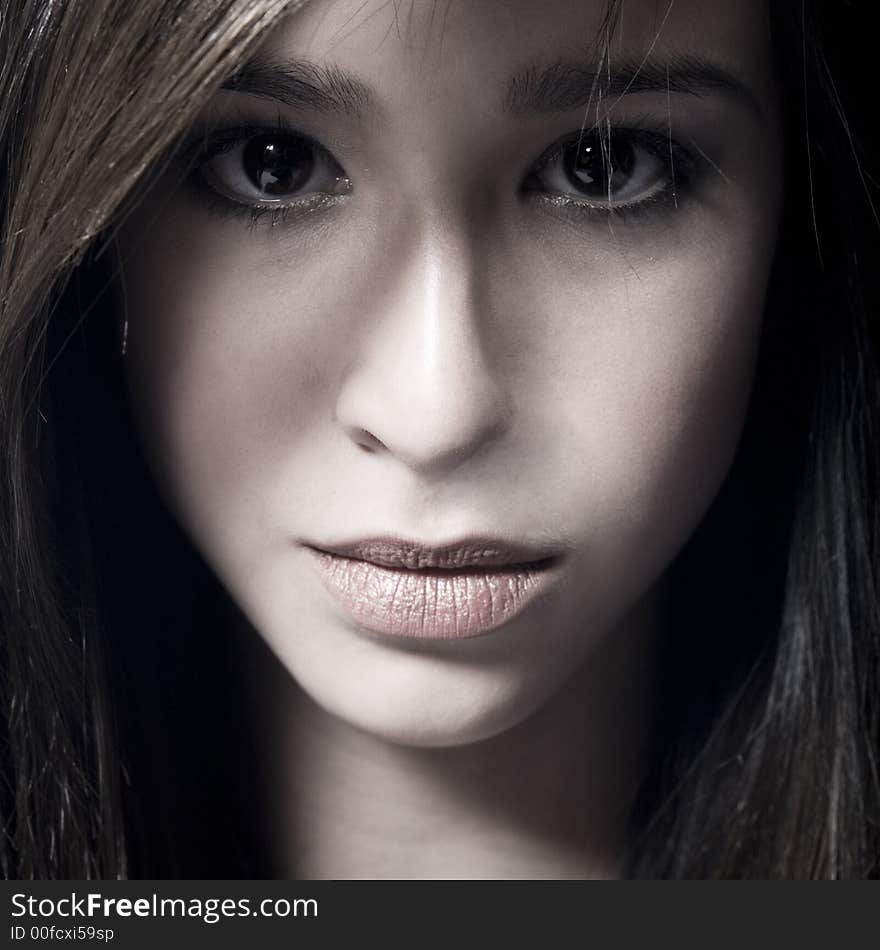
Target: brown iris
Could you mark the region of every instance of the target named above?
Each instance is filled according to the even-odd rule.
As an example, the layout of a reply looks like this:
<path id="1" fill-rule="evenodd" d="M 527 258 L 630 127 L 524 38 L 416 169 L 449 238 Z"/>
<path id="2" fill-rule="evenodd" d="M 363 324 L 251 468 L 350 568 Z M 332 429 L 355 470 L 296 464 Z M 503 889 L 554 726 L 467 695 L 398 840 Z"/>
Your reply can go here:
<path id="1" fill-rule="evenodd" d="M 636 161 L 635 151 L 631 143 L 624 139 L 603 141 L 596 135 L 589 137 L 585 136 L 573 141 L 564 150 L 562 156 L 562 166 L 569 181 L 582 194 L 599 199 L 607 199 L 623 188 L 631 178 Z"/>
<path id="2" fill-rule="evenodd" d="M 271 197 L 286 197 L 302 189 L 309 180 L 315 170 L 315 158 L 313 149 L 306 141 L 267 134 L 256 136 L 249 140 L 243 151 L 242 160 L 245 172 L 249 180 L 258 190 Z"/>

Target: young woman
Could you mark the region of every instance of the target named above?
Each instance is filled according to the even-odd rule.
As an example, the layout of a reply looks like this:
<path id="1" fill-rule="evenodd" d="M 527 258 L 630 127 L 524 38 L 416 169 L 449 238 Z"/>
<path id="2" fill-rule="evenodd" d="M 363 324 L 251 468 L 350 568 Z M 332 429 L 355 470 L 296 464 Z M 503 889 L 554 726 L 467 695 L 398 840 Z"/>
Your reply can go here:
<path id="1" fill-rule="evenodd" d="M 870 180 L 824 51 L 844 49 L 859 25 L 798 3 L 552 0 L 548 3 L 223 0 L 207 3 L 14 2 L 3 13 L 0 372 L 2 433 L 3 871 L 9 877 L 866 877 L 878 873 L 877 340 L 871 283 L 877 244 Z"/>

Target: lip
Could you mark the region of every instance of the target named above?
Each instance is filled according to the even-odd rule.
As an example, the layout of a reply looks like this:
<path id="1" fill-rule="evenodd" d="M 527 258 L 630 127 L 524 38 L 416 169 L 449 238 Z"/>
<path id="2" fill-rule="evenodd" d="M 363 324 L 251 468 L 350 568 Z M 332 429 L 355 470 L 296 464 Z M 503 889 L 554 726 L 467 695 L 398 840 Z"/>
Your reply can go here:
<path id="1" fill-rule="evenodd" d="M 475 538 L 434 546 L 396 538 L 375 538 L 334 545 L 306 544 L 314 556 L 322 582 L 335 601 L 361 626 L 373 632 L 390 637 L 424 640 L 454 640 L 474 638 L 497 629 L 520 614 L 553 584 L 559 554 L 543 548 L 509 543 L 489 538 Z"/>

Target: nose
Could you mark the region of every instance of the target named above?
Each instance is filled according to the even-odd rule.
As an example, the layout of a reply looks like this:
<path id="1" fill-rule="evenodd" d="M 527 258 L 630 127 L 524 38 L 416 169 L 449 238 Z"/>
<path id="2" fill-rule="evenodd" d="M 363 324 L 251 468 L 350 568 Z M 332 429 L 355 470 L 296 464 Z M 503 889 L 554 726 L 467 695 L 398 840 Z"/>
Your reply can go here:
<path id="1" fill-rule="evenodd" d="M 423 477 L 438 477 L 458 468 L 503 434 L 510 421 L 509 404 L 492 363 L 487 326 L 481 317 L 474 263 L 460 250 L 423 247 L 410 252 L 384 292 L 376 292 L 376 300 L 367 304 L 367 327 L 341 385 L 336 406 L 336 420 L 354 444 L 366 451 L 390 456 Z"/>

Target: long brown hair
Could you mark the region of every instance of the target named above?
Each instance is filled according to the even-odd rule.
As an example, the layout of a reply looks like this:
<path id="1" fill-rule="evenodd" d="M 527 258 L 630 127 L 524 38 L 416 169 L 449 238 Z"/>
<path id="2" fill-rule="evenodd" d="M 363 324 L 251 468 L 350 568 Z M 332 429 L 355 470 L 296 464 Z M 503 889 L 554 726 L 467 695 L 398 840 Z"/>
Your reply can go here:
<path id="1" fill-rule="evenodd" d="M 124 200 L 143 181 L 175 136 L 191 121 L 200 104 L 291 4 L 282 0 L 193 2 L 146 0 L 124 5 L 112 0 L 14 0 L 0 10 L 0 173 L 3 183 L 0 212 L 0 443 L 4 448 L 0 516 L 0 626 L 2 633 L 3 774 L 0 860 L 6 877 L 114 877 L 127 875 L 122 766 L 101 627 L 98 622 L 100 563 L 119 553 L 95 550 L 90 513 L 98 486 L 85 483 L 65 428 L 67 407 L 85 405 L 85 394 L 93 391 L 85 364 L 59 373 L 59 354 L 72 351 L 92 300 L 83 301 L 74 276 Z M 89 427 L 105 428 L 99 406 Z"/>
<path id="2" fill-rule="evenodd" d="M 235 795 L 212 807 L 197 830 L 198 771 L 248 768 L 233 727 L 231 686 L 219 698 L 210 674 L 228 675 L 222 664 L 197 678 L 189 635 L 222 593 L 164 513 L 128 434 L 114 329 L 113 225 L 209 96 L 293 4 L 277 0 L 140 0 L 135 5 L 106 0 L 7 0 L 0 14 L 0 438 L 4 448 L 0 494 L 0 821 L 0 862 L 5 877 L 63 878 L 269 875 L 255 829 L 234 821 Z M 866 184 L 819 36 L 826 26 L 799 3 L 778 5 L 780 72 L 789 107 L 786 229 L 780 245 L 753 410 L 734 469 L 708 518 L 672 569 L 682 595 L 669 648 L 656 765 L 633 818 L 630 874 L 655 877 L 862 877 L 877 873 L 880 796 L 877 771 L 880 622 L 878 615 L 878 460 L 875 295 L 864 274 L 877 237 Z M 234 841 L 210 848 L 220 824 L 236 828 Z M 604 34 L 613 32 L 618 2 L 610 4 Z"/>

